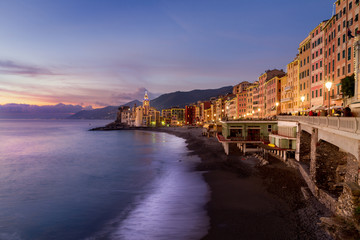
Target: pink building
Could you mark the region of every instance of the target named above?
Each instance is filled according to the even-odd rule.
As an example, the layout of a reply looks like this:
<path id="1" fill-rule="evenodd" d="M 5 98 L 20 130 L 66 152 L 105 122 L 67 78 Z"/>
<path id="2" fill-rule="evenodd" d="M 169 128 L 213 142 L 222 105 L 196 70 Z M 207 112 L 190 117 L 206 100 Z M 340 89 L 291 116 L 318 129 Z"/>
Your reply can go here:
<path id="1" fill-rule="evenodd" d="M 315 28 L 310 32 L 311 40 L 311 65 L 310 92 L 310 108 L 313 107 L 322 106 L 324 97 L 323 95 L 325 90 L 324 87 L 324 75 L 323 71 L 324 61 L 324 36 L 323 27 L 327 21 L 323 21 Z"/>

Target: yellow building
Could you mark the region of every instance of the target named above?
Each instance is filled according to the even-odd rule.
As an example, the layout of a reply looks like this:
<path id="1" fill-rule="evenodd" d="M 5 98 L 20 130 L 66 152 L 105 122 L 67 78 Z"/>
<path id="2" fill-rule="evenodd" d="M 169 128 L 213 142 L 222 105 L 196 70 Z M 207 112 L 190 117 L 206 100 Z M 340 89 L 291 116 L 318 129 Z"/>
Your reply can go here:
<path id="1" fill-rule="evenodd" d="M 297 55 L 294 60 L 288 64 L 287 65 L 287 78 L 285 79 L 281 79 L 281 112 L 284 113 L 289 113 L 294 114 L 301 110 L 300 109 L 299 84 L 299 60 Z"/>

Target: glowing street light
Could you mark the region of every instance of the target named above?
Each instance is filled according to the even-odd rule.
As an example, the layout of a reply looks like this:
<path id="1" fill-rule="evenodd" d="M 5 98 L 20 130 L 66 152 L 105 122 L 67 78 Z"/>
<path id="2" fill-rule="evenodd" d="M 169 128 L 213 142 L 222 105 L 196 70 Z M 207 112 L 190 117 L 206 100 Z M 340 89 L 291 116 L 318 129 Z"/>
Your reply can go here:
<path id="1" fill-rule="evenodd" d="M 303 103 L 305 99 L 305 96 L 301 96 L 300 100 L 301 98 L 301 101 L 302 105 L 301 103 L 301 108 L 303 111 Z M 302 112 L 302 111 L 301 110 L 301 112 Z"/>
<path id="2" fill-rule="evenodd" d="M 328 90 L 328 113 L 329 117 L 331 115 L 330 108 L 330 91 L 332 84 L 332 82 L 328 81 L 330 82 L 326 82 L 325 85 Z"/>

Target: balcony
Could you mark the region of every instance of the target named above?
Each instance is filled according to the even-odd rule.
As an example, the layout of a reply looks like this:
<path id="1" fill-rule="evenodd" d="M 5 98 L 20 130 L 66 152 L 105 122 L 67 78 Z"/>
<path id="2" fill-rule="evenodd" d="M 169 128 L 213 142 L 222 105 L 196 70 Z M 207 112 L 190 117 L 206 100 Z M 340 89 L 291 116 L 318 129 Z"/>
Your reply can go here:
<path id="1" fill-rule="evenodd" d="M 286 91 L 290 91 L 292 88 L 292 86 L 287 86 L 283 89 Z"/>
<path id="2" fill-rule="evenodd" d="M 332 98 L 330 99 L 335 100 L 340 100 L 344 97 L 343 96 L 342 94 L 336 94 L 330 97 Z"/>
<path id="3" fill-rule="evenodd" d="M 282 101 L 279 102 L 283 103 L 293 101 L 293 99 L 291 96 L 290 98 L 285 98 L 280 100 Z"/>

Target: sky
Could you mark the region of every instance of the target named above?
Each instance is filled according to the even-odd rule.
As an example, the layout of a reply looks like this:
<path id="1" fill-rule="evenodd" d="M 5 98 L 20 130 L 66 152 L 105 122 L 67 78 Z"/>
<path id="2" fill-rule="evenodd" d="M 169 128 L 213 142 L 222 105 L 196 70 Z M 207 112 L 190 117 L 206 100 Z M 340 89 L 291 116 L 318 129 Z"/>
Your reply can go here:
<path id="1" fill-rule="evenodd" d="M 45 105 L 61 103 L 98 107 L 123 104 L 135 99 L 141 100 L 146 89 L 152 98 L 164 93 L 197 89 L 210 89 L 233 85 L 243 81 L 253 82 L 268 69 L 286 69 L 286 65 L 296 56 L 298 45 L 321 21 L 329 19 L 332 15 L 334 1 L 320 0 L 291 1 L 287 0 L 190 0 L 11 0 L 0 0 L 0 104 L 12 103 Z"/>

